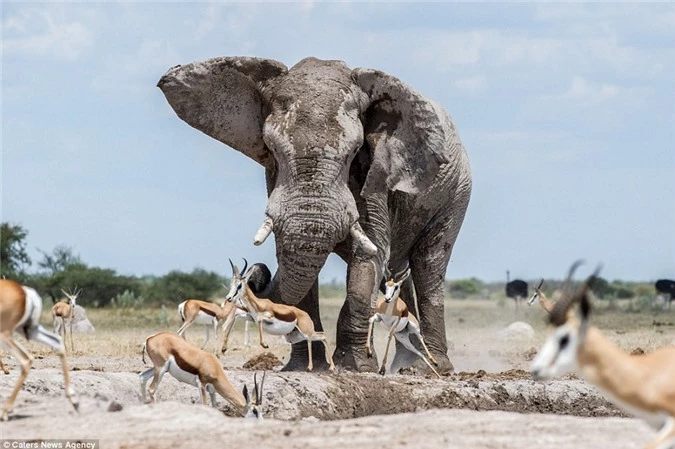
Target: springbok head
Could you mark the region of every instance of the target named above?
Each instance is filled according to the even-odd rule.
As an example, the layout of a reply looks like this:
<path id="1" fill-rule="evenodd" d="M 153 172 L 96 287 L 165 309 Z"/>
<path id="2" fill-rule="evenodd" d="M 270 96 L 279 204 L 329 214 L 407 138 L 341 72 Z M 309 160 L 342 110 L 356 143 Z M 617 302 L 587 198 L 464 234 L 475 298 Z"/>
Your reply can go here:
<path id="1" fill-rule="evenodd" d="M 76 305 L 76 301 L 80 294 L 82 290 L 80 289 L 78 290 L 76 285 L 75 288 L 69 292 L 64 291 L 66 290 L 61 289 L 62 293 L 67 297 L 69 305 L 74 308 Z"/>
<path id="2" fill-rule="evenodd" d="M 402 284 L 408 278 L 410 274 L 410 268 L 406 267 L 405 269 L 398 273 L 393 276 L 390 275 L 390 272 L 387 268 L 387 276 L 389 279 L 385 285 L 385 302 L 389 303 L 396 300 L 399 297 Z"/>
<path id="3" fill-rule="evenodd" d="M 528 305 L 532 305 L 535 301 L 541 298 L 543 294 L 541 291 L 541 288 L 544 282 L 544 279 L 541 279 L 540 283 L 534 288 L 535 290 L 534 294 L 531 297 L 527 302 Z"/>
<path id="4" fill-rule="evenodd" d="M 226 299 L 229 303 L 234 301 L 239 302 L 244 290 L 244 285 L 247 280 L 245 275 L 248 264 L 247 260 L 244 258 L 245 265 L 243 269 L 239 270 L 238 266 L 233 263 L 230 258 L 228 259 L 232 268 L 232 278 L 231 278 L 229 291 Z"/>
<path id="5" fill-rule="evenodd" d="M 259 420 L 263 419 L 262 411 L 263 389 L 266 373 L 265 371 L 259 384 L 257 381 L 257 373 L 254 374 L 254 397 L 251 401 L 246 384 L 243 388 L 243 395 L 246 401 L 245 416 L 247 418 L 254 418 Z"/>
<path id="6" fill-rule="evenodd" d="M 593 274 L 589 276 L 579 289 L 574 292 L 566 291 L 553 307 L 549 316 L 549 322 L 552 329 L 551 333 L 531 365 L 531 374 L 538 379 L 546 379 L 562 375 L 577 369 L 577 352 L 580 346 L 584 343 L 588 326 L 588 319 L 590 312 L 590 298 L 592 286 L 596 280 L 601 267 L 599 265 Z M 572 307 L 579 303 L 580 319 L 576 318 L 572 312 Z M 580 262 L 576 262 L 571 268 L 566 284 L 569 285 L 572 274 Z"/>

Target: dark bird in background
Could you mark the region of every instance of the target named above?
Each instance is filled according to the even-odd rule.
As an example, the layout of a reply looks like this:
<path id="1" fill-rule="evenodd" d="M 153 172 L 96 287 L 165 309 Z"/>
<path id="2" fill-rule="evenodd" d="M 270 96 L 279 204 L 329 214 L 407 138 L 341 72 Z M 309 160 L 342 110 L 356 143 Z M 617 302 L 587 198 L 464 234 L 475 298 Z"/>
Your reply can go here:
<path id="1" fill-rule="evenodd" d="M 506 296 L 515 300 L 516 305 L 516 309 L 519 309 L 520 300 L 524 298 L 528 297 L 528 284 L 524 281 L 519 279 L 515 279 L 512 281 L 510 281 L 510 273 L 507 269 L 506 273 L 507 275 L 507 280 L 505 290 Z"/>
<path id="2" fill-rule="evenodd" d="M 675 281 L 667 279 L 660 279 L 655 282 L 655 288 L 658 294 L 662 294 L 666 296 L 668 303 L 668 310 L 671 306 L 671 302 L 675 299 Z"/>

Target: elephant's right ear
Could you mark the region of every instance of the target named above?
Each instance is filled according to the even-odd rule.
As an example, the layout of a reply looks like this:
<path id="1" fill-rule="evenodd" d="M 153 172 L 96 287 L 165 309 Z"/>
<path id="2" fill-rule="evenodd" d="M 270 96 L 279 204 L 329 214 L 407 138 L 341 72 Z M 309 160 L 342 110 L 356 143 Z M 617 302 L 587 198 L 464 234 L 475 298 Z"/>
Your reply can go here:
<path id="1" fill-rule="evenodd" d="M 158 83 L 167 100 L 178 116 L 191 126 L 237 150 L 263 165 L 269 155 L 262 138 L 262 128 L 264 123 L 262 89 L 273 79 L 287 72 L 287 67 L 282 63 L 269 59 L 245 57 L 221 57 L 174 67 L 168 70 Z"/>

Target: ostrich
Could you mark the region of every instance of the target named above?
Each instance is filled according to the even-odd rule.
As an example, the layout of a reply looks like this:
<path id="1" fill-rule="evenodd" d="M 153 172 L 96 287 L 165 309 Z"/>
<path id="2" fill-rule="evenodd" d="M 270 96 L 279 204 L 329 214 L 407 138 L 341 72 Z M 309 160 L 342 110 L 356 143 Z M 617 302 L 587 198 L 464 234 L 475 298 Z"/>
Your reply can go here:
<path id="1" fill-rule="evenodd" d="M 655 282 L 655 288 L 658 294 L 662 294 L 666 295 L 666 299 L 668 302 L 668 309 L 670 310 L 672 301 L 675 300 L 675 281 L 667 279 L 660 279 Z"/>
<path id="2" fill-rule="evenodd" d="M 506 273 L 507 275 L 507 280 L 505 289 L 507 297 L 514 299 L 516 304 L 516 310 L 519 310 L 520 299 L 528 297 L 528 285 L 524 280 L 516 279 L 510 282 L 510 273 L 507 269 Z"/>

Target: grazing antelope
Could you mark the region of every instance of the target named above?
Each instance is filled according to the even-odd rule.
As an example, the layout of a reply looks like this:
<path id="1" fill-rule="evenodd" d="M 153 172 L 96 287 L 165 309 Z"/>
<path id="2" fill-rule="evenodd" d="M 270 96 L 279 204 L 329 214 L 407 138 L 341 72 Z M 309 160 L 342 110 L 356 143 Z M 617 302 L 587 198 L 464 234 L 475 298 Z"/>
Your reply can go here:
<path id="1" fill-rule="evenodd" d="M 531 298 L 527 302 L 530 306 L 537 300 L 542 308 L 549 314 L 552 310 L 554 305 L 546 296 L 541 290 L 544 280 L 542 279 L 539 284 L 535 287 L 535 291 Z"/>
<path id="2" fill-rule="evenodd" d="M 236 390 L 227 377 L 216 356 L 192 345 L 176 334 L 167 332 L 162 332 L 147 337 L 142 349 L 142 359 L 145 364 L 145 352 L 149 356 L 154 366 L 139 374 L 142 400 L 146 403 L 146 385 L 149 379 L 153 378 L 148 390 L 151 402 L 155 402 L 155 394 L 164 374 L 168 373 L 179 381 L 199 388 L 200 399 L 203 404 L 207 404 L 206 392 L 210 395 L 211 406 L 216 407 L 216 392 L 237 409 L 238 413 L 246 417 L 253 417 L 261 419 L 262 391 L 264 380 L 264 374 L 259 386 L 255 375 L 254 380 L 255 386 L 254 390 L 255 396 L 252 401 L 248 394 L 248 390 L 245 385 L 242 393 Z"/>
<path id="3" fill-rule="evenodd" d="M 62 292 L 67 298 L 67 302 L 58 302 L 52 307 L 51 312 L 54 324 L 54 332 L 61 336 L 63 330 L 63 341 L 66 342 L 66 322 L 69 326 L 70 330 L 71 350 L 74 351 L 74 347 L 72 331 L 72 326 L 74 319 L 76 301 L 81 291 L 81 289 L 77 291 L 69 293 L 65 292 L 62 288 Z"/>
<path id="4" fill-rule="evenodd" d="M 372 357 L 370 344 L 373 327 L 375 322 L 381 322 L 389 331 L 389 335 L 382 364 L 379 373 L 384 375 L 386 371 L 386 365 L 390 344 L 393 337 L 407 349 L 420 357 L 439 378 L 441 377 L 431 363 L 437 365 L 436 361 L 430 353 L 421 334 L 419 322 L 409 310 L 406 304 L 400 297 L 401 286 L 410 274 L 410 267 L 403 272 L 395 274 L 385 285 L 385 293 L 383 298 L 378 299 L 375 310 L 375 314 L 369 319 L 369 325 L 366 343 L 368 357 Z M 415 347 L 410 338 L 413 334 L 418 337 L 427 355 L 428 359 Z"/>
<path id="5" fill-rule="evenodd" d="M 599 272 L 599 266 L 578 291 L 564 295 L 555 303 L 548 319 L 553 331 L 532 363 L 531 372 L 535 378 L 546 379 L 572 371 L 578 371 L 583 377 L 601 390 L 608 398 L 627 411 L 642 418 L 653 427 L 660 430 L 657 436 L 646 448 L 651 449 L 667 449 L 675 445 L 675 347 L 663 347 L 649 354 L 631 355 L 621 350 L 596 328 L 589 325 L 591 289 Z M 572 315 L 572 307 L 578 303 L 580 312 L 578 319 Z"/>
<path id="6" fill-rule="evenodd" d="M 334 370 L 334 364 L 330 354 L 326 337 L 324 333 L 315 330 L 314 324 L 308 313 L 294 306 L 275 303 L 268 299 L 256 297 L 248 282 L 254 270 L 250 268 L 247 274 L 242 275 L 234 264 L 230 261 L 233 272 L 230 292 L 227 297 L 228 301 L 236 303 L 239 308 L 247 310 L 249 314 L 258 327 L 260 345 L 264 348 L 270 347 L 264 341 L 263 331 L 272 335 L 284 336 L 287 342 L 293 344 L 303 341 L 307 341 L 308 349 L 308 362 L 307 371 L 313 371 L 312 350 L 312 341 L 320 341 L 324 344 L 326 360 L 329 365 L 329 370 Z"/>
<path id="7" fill-rule="evenodd" d="M 48 331 L 41 326 L 39 322 L 42 311 L 42 299 L 34 289 L 22 285 L 14 281 L 1 279 L 0 284 L 0 341 L 3 345 L 19 362 L 21 366 L 21 372 L 16 384 L 2 410 L 0 420 L 6 421 L 13 404 L 28 375 L 34 357 L 20 346 L 13 338 L 13 333 L 16 331 L 24 336 L 27 340 L 35 340 L 47 345 L 56 350 L 60 358 L 64 379 L 66 396 L 74 408 L 78 410 L 79 403 L 74 390 L 71 385 L 63 341 L 59 336 Z"/>

